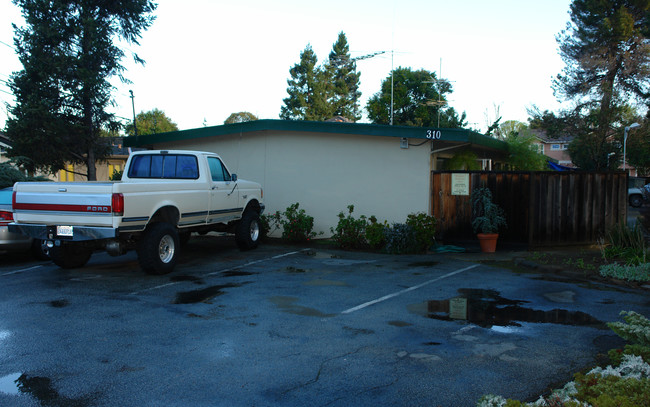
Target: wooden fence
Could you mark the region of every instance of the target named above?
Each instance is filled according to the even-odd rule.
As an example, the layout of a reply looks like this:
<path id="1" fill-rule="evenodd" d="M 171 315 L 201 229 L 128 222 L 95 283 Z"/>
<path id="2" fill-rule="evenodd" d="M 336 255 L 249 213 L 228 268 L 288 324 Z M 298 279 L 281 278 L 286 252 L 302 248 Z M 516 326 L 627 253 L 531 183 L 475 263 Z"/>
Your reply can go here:
<path id="1" fill-rule="evenodd" d="M 508 227 L 500 229 L 500 240 L 527 243 L 529 247 L 565 244 L 578 244 L 593 243 L 603 236 L 609 227 L 627 220 L 627 173 L 557 172 L 476 172 L 458 171 L 446 172 L 432 171 L 431 176 L 431 212 L 438 220 L 438 234 L 441 239 L 467 239 L 475 236 L 471 226 L 470 195 L 458 195 L 485 185 L 493 192 L 494 201 L 505 210 Z M 469 180 L 469 185 L 463 187 L 463 181 Z"/>

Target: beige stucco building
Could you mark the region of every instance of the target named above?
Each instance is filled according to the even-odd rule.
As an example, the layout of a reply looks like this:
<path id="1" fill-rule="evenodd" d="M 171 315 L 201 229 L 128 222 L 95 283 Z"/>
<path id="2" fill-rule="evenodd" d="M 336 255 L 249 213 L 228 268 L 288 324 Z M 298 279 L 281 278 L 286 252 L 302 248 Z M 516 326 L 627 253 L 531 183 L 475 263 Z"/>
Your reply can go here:
<path id="1" fill-rule="evenodd" d="M 347 212 L 347 205 L 355 205 L 354 216 L 374 215 L 381 221 L 404 222 L 408 214 L 420 212 L 431 214 L 431 170 L 442 169 L 444 161 L 463 149 L 471 149 L 485 165 L 498 165 L 507 157 L 505 143 L 468 130 L 458 129 L 439 129 L 348 123 L 268 120 L 250 122 L 126 138 L 124 142 L 125 146 L 159 149 L 201 150 L 215 152 L 221 156 L 230 170 L 241 178 L 262 183 L 267 213 L 282 211 L 296 201 L 314 220 L 314 230 L 330 236 L 330 227 L 336 227 L 339 212 Z"/>

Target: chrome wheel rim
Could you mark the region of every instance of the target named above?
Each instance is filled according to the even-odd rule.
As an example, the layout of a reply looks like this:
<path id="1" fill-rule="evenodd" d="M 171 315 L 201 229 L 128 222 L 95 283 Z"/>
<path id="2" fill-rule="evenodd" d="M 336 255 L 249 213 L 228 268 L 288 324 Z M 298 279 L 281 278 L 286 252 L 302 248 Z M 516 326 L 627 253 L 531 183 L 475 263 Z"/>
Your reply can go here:
<path id="1" fill-rule="evenodd" d="M 158 249 L 159 259 L 160 257 L 161 262 L 165 263 L 169 263 L 173 259 L 175 251 L 175 247 L 174 240 L 171 235 L 165 235 L 160 241 Z"/>
<path id="2" fill-rule="evenodd" d="M 251 222 L 250 227 L 250 237 L 253 242 L 257 241 L 259 237 L 260 231 L 259 225 L 257 221 L 255 221 L 255 220 Z"/>

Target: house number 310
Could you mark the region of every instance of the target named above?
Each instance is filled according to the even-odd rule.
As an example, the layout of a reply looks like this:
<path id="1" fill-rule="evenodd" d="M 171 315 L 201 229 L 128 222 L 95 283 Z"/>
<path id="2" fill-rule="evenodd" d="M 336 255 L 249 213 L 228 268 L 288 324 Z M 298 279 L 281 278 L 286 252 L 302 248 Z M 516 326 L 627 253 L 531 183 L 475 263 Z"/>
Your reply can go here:
<path id="1" fill-rule="evenodd" d="M 439 130 L 427 130 L 426 134 L 426 138 L 429 139 L 441 139 L 441 131 Z"/>

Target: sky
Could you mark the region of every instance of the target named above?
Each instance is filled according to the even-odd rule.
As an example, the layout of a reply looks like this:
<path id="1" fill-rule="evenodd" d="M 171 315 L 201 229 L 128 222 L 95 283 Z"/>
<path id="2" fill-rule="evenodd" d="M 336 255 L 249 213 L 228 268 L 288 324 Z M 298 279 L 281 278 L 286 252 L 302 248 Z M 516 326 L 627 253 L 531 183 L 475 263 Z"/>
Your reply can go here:
<path id="1" fill-rule="evenodd" d="M 466 112 L 469 126 L 484 131 L 499 116 L 504 120 L 528 121 L 527 109 L 534 105 L 544 110 L 556 111 L 560 106 L 551 89 L 552 79 L 564 68 L 555 38 L 567 25 L 570 0 L 524 1 L 516 0 L 330 0 L 326 2 L 303 0 L 249 0 L 233 1 L 187 0 L 158 0 L 155 23 L 142 34 L 139 45 L 119 43 L 128 56 L 121 62 L 127 69 L 125 76 L 133 83 L 125 84 L 114 78 L 114 112 L 125 121 L 132 119 L 134 102 L 136 113 L 160 108 L 181 130 L 222 124 L 232 112 L 249 111 L 261 119 L 279 119 L 291 67 L 299 62 L 301 53 L 309 43 L 321 63 L 326 60 L 340 32 L 345 32 L 352 58 L 385 51 L 382 55 L 358 61 L 357 69 L 361 74 L 361 106 L 364 110 L 363 122 L 368 122 L 365 107 L 368 99 L 380 90 L 382 81 L 390 76 L 391 69 L 399 67 L 428 70 L 451 82 L 454 92 L 448 96 L 449 104 L 459 112 Z M 24 25 L 20 10 L 10 0 L 0 0 L 0 129 L 4 128 L 7 117 L 6 104 L 16 101 L 5 83 L 12 73 L 22 68 L 13 48 L 13 24 Z M 147 62 L 144 66 L 135 64 L 130 55 L 134 52 Z"/>

